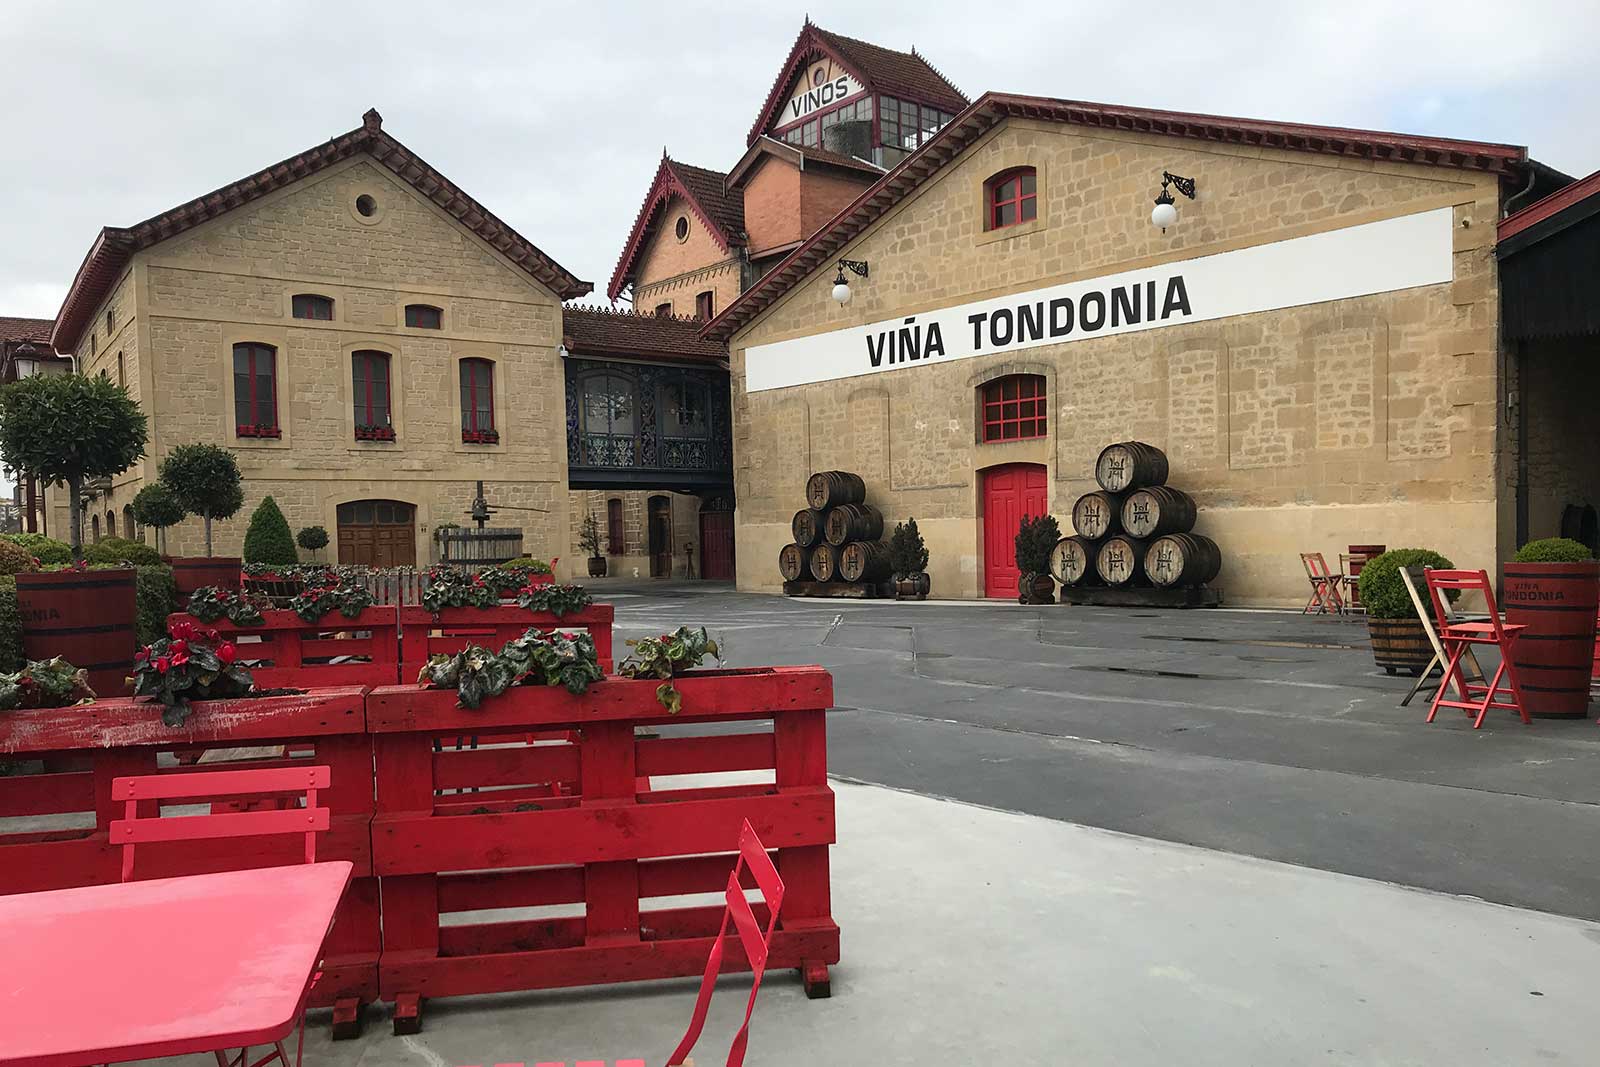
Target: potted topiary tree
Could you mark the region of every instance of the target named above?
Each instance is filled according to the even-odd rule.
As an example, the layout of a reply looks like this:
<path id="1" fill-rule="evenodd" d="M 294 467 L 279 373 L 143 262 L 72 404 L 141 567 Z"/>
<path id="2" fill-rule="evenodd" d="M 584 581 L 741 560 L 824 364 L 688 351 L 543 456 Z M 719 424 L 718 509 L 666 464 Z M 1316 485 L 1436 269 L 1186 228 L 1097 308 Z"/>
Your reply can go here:
<path id="1" fill-rule="evenodd" d="M 592 511 L 585 514 L 581 527 L 578 542 L 580 548 L 588 554 L 588 575 L 593 578 L 604 577 L 607 573 L 607 561 L 601 550 L 601 542 L 596 519 Z"/>
<path id="2" fill-rule="evenodd" d="M 1051 514 L 1035 517 L 1024 516 L 1015 539 L 1015 560 L 1021 574 L 1019 581 L 1019 604 L 1046 604 L 1054 602 L 1054 580 L 1049 571 L 1049 555 L 1060 537 L 1059 523 Z"/>
<path id="3" fill-rule="evenodd" d="M 325 528 L 319 525 L 313 525 L 301 529 L 296 536 L 298 546 L 311 552 L 314 559 L 319 559 L 320 550 L 326 547 L 329 543 L 329 537 Z"/>
<path id="4" fill-rule="evenodd" d="M 1415 676 L 1427 667 L 1434 655 L 1433 648 L 1399 572 L 1402 567 L 1410 570 L 1419 592 L 1426 596 L 1422 582 L 1422 568 L 1453 569 L 1453 562 L 1431 549 L 1401 548 L 1388 550 L 1365 563 L 1358 580 L 1360 600 L 1366 611 L 1369 634 L 1376 664 L 1392 675 L 1399 671 Z M 1454 601 L 1460 593 L 1451 590 L 1450 600 Z"/>
<path id="5" fill-rule="evenodd" d="M 213 557 L 213 519 L 227 519 L 239 511 L 243 503 L 242 477 L 235 456 L 228 450 L 212 444 L 187 444 L 178 446 L 161 462 L 160 477 L 185 513 L 203 518 L 205 557 L 171 558 L 181 608 L 195 589 L 208 586 L 230 589 L 240 589 L 242 559 L 238 557 Z"/>
<path id="6" fill-rule="evenodd" d="M 897 601 L 911 598 L 925 600 L 930 590 L 930 582 L 925 570 L 930 555 L 913 517 L 897 524 L 889 540 L 889 554 L 891 570 L 894 577 Z"/>
<path id="7" fill-rule="evenodd" d="M 134 518 L 142 526 L 156 530 L 156 549 L 159 554 L 165 555 L 165 529 L 182 521 L 186 512 L 178 503 L 168 486 L 158 480 L 141 487 L 131 503 Z"/>
<path id="8" fill-rule="evenodd" d="M 1564 537 L 1529 541 L 1504 568 L 1501 600 L 1509 623 L 1527 627 L 1511 646 L 1511 658 L 1519 677 L 1525 705 L 1530 714 L 1561 717 L 1581 717 L 1587 714 L 1596 643 L 1597 590 L 1600 586 L 1600 566 L 1586 545 Z"/>

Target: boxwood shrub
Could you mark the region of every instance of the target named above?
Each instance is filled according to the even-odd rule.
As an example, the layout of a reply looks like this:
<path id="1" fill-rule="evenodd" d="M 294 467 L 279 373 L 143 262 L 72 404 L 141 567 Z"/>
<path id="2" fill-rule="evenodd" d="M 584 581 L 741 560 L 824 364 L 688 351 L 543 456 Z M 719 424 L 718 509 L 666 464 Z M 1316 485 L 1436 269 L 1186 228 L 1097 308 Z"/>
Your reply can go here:
<path id="1" fill-rule="evenodd" d="M 1564 563 L 1592 561 L 1594 557 L 1588 547 L 1575 540 L 1560 537 L 1535 540 L 1527 543 L 1516 553 L 1515 561 L 1519 563 Z"/>
<path id="2" fill-rule="evenodd" d="M 1417 618 L 1416 611 L 1399 573 L 1400 568 L 1423 567 L 1454 569 L 1453 561 L 1432 550 L 1414 548 L 1390 549 L 1364 565 L 1358 580 L 1361 603 L 1371 617 L 1386 619 Z M 1449 592 L 1451 602 L 1460 596 L 1457 589 Z M 1426 598 L 1426 593 L 1419 584 L 1418 591 Z"/>
<path id="3" fill-rule="evenodd" d="M 19 545 L 28 550 L 32 557 L 39 559 L 41 565 L 63 564 L 71 562 L 71 550 L 68 544 L 59 540 L 35 533 L 16 533 L 12 534 L 0 534 L 0 540 Z"/>
<path id="4" fill-rule="evenodd" d="M 91 565 L 117 565 L 125 562 L 138 566 L 159 566 L 162 562 L 159 553 L 152 547 L 142 542 L 118 537 L 107 537 L 101 541 L 85 547 L 85 559 Z"/>

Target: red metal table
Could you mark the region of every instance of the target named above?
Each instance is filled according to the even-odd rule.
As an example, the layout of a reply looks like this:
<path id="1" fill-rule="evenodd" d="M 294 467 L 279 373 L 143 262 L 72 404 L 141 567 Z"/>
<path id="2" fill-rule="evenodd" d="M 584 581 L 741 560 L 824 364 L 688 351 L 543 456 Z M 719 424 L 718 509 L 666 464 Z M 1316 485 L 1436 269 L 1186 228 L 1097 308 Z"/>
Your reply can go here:
<path id="1" fill-rule="evenodd" d="M 267 1044 L 288 1036 L 300 1018 L 322 947 L 353 869 L 350 861 L 331 862 L 102 885 L 0 897 L 5 964 L 0 979 L 0 1065 L 75 1067 Z"/>

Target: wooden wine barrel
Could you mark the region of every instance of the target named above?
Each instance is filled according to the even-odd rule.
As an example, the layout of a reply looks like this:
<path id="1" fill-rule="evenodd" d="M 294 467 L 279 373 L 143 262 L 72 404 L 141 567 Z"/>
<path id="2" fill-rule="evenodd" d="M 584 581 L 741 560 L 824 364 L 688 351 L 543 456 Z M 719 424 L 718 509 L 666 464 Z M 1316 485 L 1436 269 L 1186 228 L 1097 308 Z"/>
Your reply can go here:
<path id="1" fill-rule="evenodd" d="M 820 511 L 846 504 L 862 503 L 865 499 L 865 486 L 863 480 L 856 474 L 840 471 L 816 472 L 808 479 L 806 494 L 810 507 Z"/>
<path id="2" fill-rule="evenodd" d="M 798 544 L 789 544 L 781 548 L 779 556 L 779 567 L 781 575 L 785 581 L 807 581 L 812 579 L 809 562 L 809 554 L 806 548 Z"/>
<path id="3" fill-rule="evenodd" d="M 1072 511 L 1073 526 L 1077 534 L 1091 541 L 1098 541 L 1108 535 L 1120 531 L 1120 499 L 1112 494 L 1101 490 L 1083 495 L 1074 503 Z"/>
<path id="4" fill-rule="evenodd" d="M 1196 504 L 1188 494 L 1168 486 L 1154 486 L 1133 491 L 1123 500 L 1120 516 L 1122 529 L 1134 537 L 1149 538 L 1171 533 L 1187 533 L 1192 529 L 1196 520 Z"/>
<path id="5" fill-rule="evenodd" d="M 825 582 L 834 580 L 838 570 L 838 549 L 824 542 L 811 549 L 809 558 L 811 571 L 816 580 Z"/>
<path id="6" fill-rule="evenodd" d="M 845 582 L 880 582 L 886 580 L 892 575 L 887 543 L 880 541 L 853 541 L 840 548 L 838 555 L 838 572 Z"/>
<path id="7" fill-rule="evenodd" d="M 1414 676 L 1420 674 L 1433 659 L 1434 650 L 1420 619 L 1414 615 L 1400 619 L 1388 619 L 1369 616 L 1367 622 L 1375 662 L 1390 675 L 1399 671 Z"/>
<path id="8" fill-rule="evenodd" d="M 1101 451 L 1095 465 L 1096 480 L 1102 488 L 1111 493 L 1120 493 L 1131 489 L 1164 485 L 1168 476 L 1169 470 L 1167 457 L 1159 448 L 1140 442 L 1123 442 L 1110 445 Z"/>
<path id="9" fill-rule="evenodd" d="M 1099 577 L 1093 565 L 1099 549 L 1097 542 L 1080 535 L 1061 538 L 1052 550 L 1049 565 L 1051 574 L 1064 586 L 1074 586 L 1080 584 L 1099 585 Z"/>
<path id="10" fill-rule="evenodd" d="M 827 511 L 824 526 L 824 539 L 836 548 L 855 541 L 876 541 L 882 537 L 884 528 L 883 516 L 877 509 L 865 504 L 844 504 Z"/>
<path id="11" fill-rule="evenodd" d="M 1123 535 L 1116 535 L 1101 545 L 1095 561 L 1096 571 L 1102 580 L 1109 586 L 1125 586 L 1134 582 L 1141 574 L 1141 567 L 1148 547 L 1146 542 Z"/>
<path id="12" fill-rule="evenodd" d="M 1600 562 L 1569 563 L 1505 563 L 1502 602 L 1508 623 L 1527 626 L 1511 646 L 1511 655 L 1527 710 L 1534 715 L 1579 717 L 1587 713 L 1600 575 Z"/>
<path id="13" fill-rule="evenodd" d="M 136 628 L 137 610 L 136 573 L 132 568 L 76 572 L 71 570 L 43 573 L 20 573 L 16 575 L 17 606 L 21 624 L 23 656 L 29 660 L 48 660 L 60 655 L 76 668 L 85 669 L 90 687 L 101 697 L 125 695 L 138 644 Z"/>
<path id="14" fill-rule="evenodd" d="M 1143 561 L 1144 572 L 1153 584 L 1163 588 L 1200 586 L 1215 579 L 1220 570 L 1221 561 L 1220 550 L 1214 541 L 1207 537 L 1190 533 L 1172 533 L 1160 537 L 1151 542 Z"/>
<path id="15" fill-rule="evenodd" d="M 173 569 L 176 592 L 176 603 L 179 611 L 186 607 L 190 594 L 196 589 L 207 586 L 214 586 L 220 589 L 240 590 L 242 573 L 242 559 L 238 557 L 171 557 L 166 560 Z"/>
<path id="16" fill-rule="evenodd" d="M 824 516 L 822 512 L 808 508 L 796 512 L 791 523 L 791 529 L 795 544 L 803 548 L 811 548 L 823 538 Z"/>

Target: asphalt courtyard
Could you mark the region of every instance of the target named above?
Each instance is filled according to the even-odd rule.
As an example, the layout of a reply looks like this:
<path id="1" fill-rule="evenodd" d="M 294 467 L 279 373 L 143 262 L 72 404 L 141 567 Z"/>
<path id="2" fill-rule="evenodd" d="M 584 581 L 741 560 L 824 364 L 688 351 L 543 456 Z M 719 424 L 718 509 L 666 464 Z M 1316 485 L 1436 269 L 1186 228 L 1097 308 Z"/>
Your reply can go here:
<path id="1" fill-rule="evenodd" d="M 1498 712 L 1478 731 L 1453 711 L 1427 726 L 1425 697 L 1398 707 L 1412 680 L 1387 675 L 1373 664 L 1363 622 L 1239 610 L 1156 611 L 990 603 L 794 600 L 693 583 L 628 585 L 595 591 L 616 604 L 619 639 L 704 623 L 723 642 L 732 665 L 821 663 L 834 673 L 838 708 L 829 719 L 829 772 L 841 778 L 1058 820 L 1588 919 L 1600 919 L 1600 734 L 1593 719 L 1520 721 Z"/>

